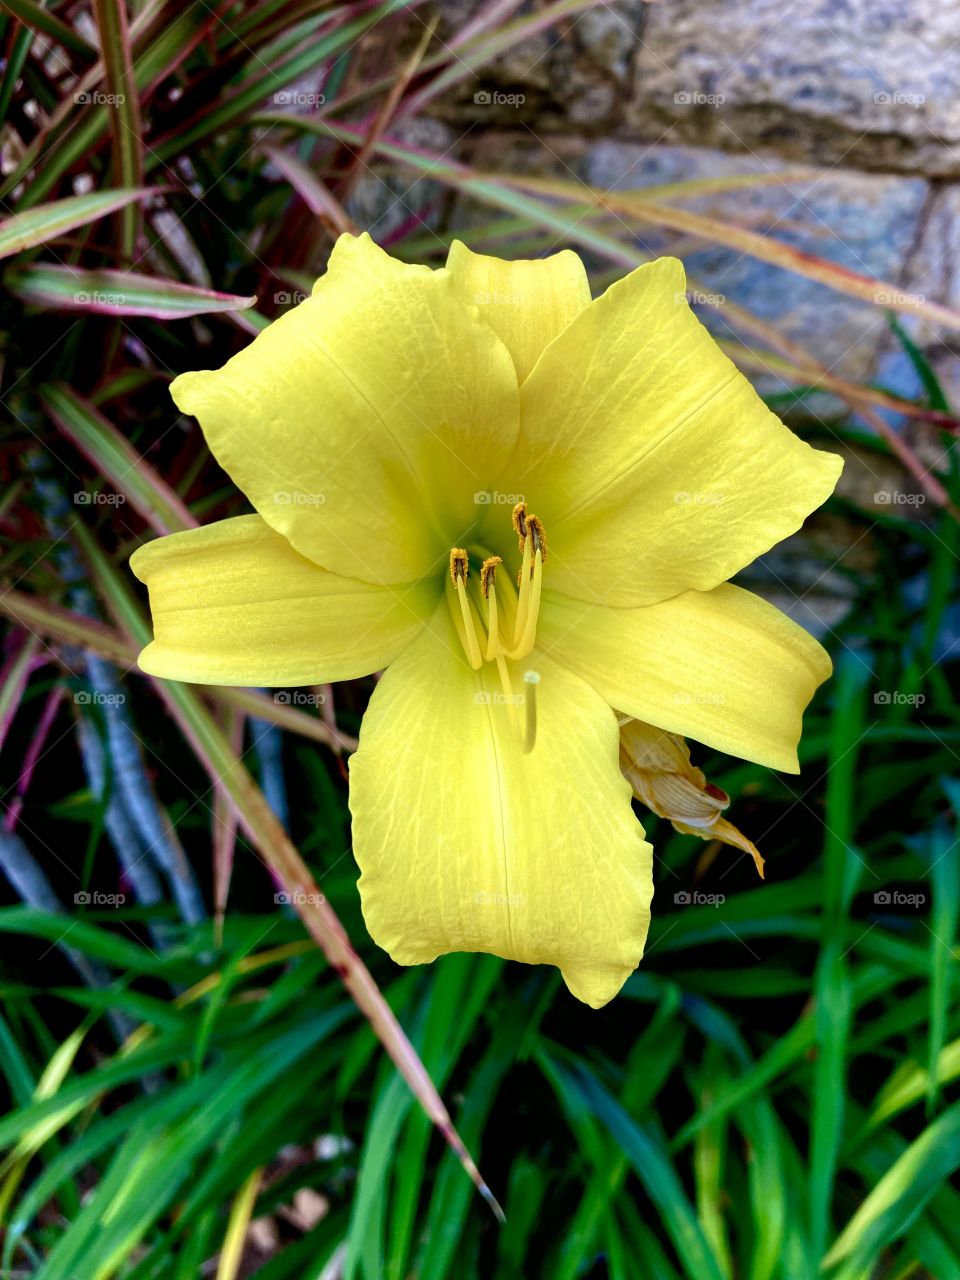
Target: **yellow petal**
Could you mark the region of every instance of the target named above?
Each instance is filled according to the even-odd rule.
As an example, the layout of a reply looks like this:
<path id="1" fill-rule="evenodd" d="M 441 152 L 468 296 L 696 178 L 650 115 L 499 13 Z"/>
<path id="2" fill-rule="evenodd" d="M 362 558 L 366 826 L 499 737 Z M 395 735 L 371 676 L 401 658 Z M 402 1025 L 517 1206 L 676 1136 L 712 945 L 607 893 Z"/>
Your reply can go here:
<path id="1" fill-rule="evenodd" d="M 570 596 L 618 606 L 636 606 L 666 599 L 686 589 L 710 590 L 795 530 L 832 492 L 843 464 L 835 455 L 810 449 L 777 420 L 695 317 L 686 302 L 684 270 L 675 259 L 660 259 L 631 273 L 580 313 L 548 348 L 521 389 L 522 436 L 499 487 L 522 494 L 545 525 L 553 556 L 550 585 Z"/>
<path id="2" fill-rule="evenodd" d="M 519 383 L 525 380 L 545 347 L 567 327 L 578 313 L 591 302 L 590 288 L 582 262 L 576 253 L 566 250 L 544 259 L 508 261 L 475 253 L 460 241 L 454 241 L 448 255 L 447 268 L 453 277 L 458 293 L 467 304 L 479 307 L 481 317 L 499 336 L 512 356 Z"/>
<path id="3" fill-rule="evenodd" d="M 170 389 L 179 408 L 198 417 L 211 451 L 267 522 L 303 554 L 329 569 L 370 582 L 396 584 L 414 580 L 444 561 L 451 544 L 463 544 L 467 530 L 484 512 L 473 495 L 490 487 L 490 471 L 513 447 L 519 419 L 513 362 L 497 336 L 457 297 L 450 274 L 395 262 L 365 235 L 341 237 L 311 297 L 278 319 L 221 369 L 180 375 Z"/>
<path id="4" fill-rule="evenodd" d="M 796 623 L 760 597 L 727 583 L 707 593 L 688 592 L 658 604 L 630 610 L 588 605 L 544 590 L 537 639 L 549 654 L 584 677 L 612 705 L 635 718 L 733 755 L 788 772 L 799 772 L 796 752 L 804 711 L 815 690 L 831 674 L 831 661 L 822 646 Z"/>
<path id="5" fill-rule="evenodd" d="M 141 652 L 139 666 L 149 674 L 184 681 L 245 686 L 306 684 L 354 678 L 384 668 L 412 641 L 429 617 L 440 593 L 439 583 L 378 587 L 326 571 L 301 555 L 257 515 L 225 520 L 202 528 L 173 534 L 142 546 L 131 558 L 132 571 L 148 586 L 156 639 Z"/>
<path id="6" fill-rule="evenodd" d="M 572 994 L 597 1008 L 614 996 L 641 959 L 649 921 L 652 855 L 630 805 L 630 788 L 618 767 L 618 726 L 613 712 L 585 683 L 550 660 L 538 658 L 538 732 L 533 752 L 523 756 L 492 663 L 475 672 L 467 665 L 445 604 L 429 626 L 382 678 L 363 720 L 359 750 L 350 762 L 350 799 L 363 914 L 371 935 L 400 964 L 424 963 L 450 951 L 482 951 L 525 962 L 558 965 Z"/>

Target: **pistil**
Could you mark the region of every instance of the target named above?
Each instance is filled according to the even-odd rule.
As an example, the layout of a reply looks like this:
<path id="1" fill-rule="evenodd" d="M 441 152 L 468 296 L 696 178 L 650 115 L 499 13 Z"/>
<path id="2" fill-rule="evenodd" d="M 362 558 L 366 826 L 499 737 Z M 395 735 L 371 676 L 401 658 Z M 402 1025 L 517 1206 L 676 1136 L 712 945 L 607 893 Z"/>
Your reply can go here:
<path id="1" fill-rule="evenodd" d="M 522 749 L 525 754 L 529 754 L 533 749 L 536 741 L 537 729 L 537 690 L 540 680 L 540 674 L 533 670 L 529 670 L 524 674 L 525 698 L 525 729 Z"/>

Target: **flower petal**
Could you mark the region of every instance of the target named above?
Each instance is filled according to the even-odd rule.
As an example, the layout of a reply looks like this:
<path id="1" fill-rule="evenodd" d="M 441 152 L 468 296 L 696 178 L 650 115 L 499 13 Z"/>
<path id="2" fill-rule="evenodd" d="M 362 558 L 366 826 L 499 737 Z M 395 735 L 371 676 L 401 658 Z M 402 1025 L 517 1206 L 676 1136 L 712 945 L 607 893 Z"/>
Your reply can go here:
<path id="1" fill-rule="evenodd" d="M 832 492 L 843 464 L 835 455 L 811 449 L 778 421 L 692 313 L 685 299 L 685 276 L 680 262 L 665 257 L 635 270 L 580 313 L 543 354 L 521 390 L 521 435 L 501 482 L 503 488 L 524 493 L 530 508 L 544 522 L 552 553 L 551 586 L 569 595 L 621 607 L 654 603 L 691 588 L 709 591 L 795 530 Z"/>
<path id="2" fill-rule="evenodd" d="M 149 590 L 156 639 L 141 652 L 139 664 L 148 674 L 184 681 L 245 686 L 296 685 L 355 678 L 385 667 L 413 640 L 433 611 L 441 587 L 433 583 L 381 588 L 323 570 L 300 554 L 257 515 L 227 519 L 208 526 L 163 537 L 140 548 L 131 559 L 131 568 Z"/>
<path id="3" fill-rule="evenodd" d="M 821 645 L 797 624 L 763 599 L 728 583 L 706 593 L 688 592 L 658 604 L 630 610 L 588 605 L 545 590 L 538 627 L 538 643 L 551 656 L 585 678 L 613 706 L 635 718 L 733 755 L 788 772 L 799 772 L 796 750 L 802 727 L 802 714 L 817 687 L 831 675 L 831 660 Z"/>
<path id="4" fill-rule="evenodd" d="M 447 267 L 464 302 L 479 307 L 481 317 L 499 336 L 512 356 L 518 381 L 522 383 L 531 371 L 544 348 L 568 326 L 574 318 L 591 300 L 590 287 L 583 264 L 576 253 L 568 249 L 544 259 L 510 261 L 475 253 L 460 241 L 454 241 L 448 254 Z"/>
<path id="5" fill-rule="evenodd" d="M 341 236 L 312 296 L 274 322 L 220 370 L 183 374 L 170 388 L 180 410 L 198 416 L 211 451 L 267 522 L 304 555 L 334 571 L 379 584 L 411 582 L 432 569 L 483 512 L 473 494 L 488 487 L 491 468 L 510 451 L 516 437 L 518 418 L 516 379 L 509 355 L 493 331 L 459 300 L 449 273 L 398 263 L 364 236 Z"/>
<path id="6" fill-rule="evenodd" d="M 539 663 L 538 732 L 533 752 L 523 755 L 491 663 L 476 673 L 466 665 L 445 604 L 430 625 L 381 679 L 363 720 L 359 749 L 349 764 L 354 850 L 362 872 L 359 884 L 364 917 L 372 937 L 400 964 L 424 963 L 450 951 L 483 951 L 524 962 L 557 964 L 572 994 L 596 1008 L 611 1000 L 641 959 L 648 926 L 651 894 L 651 850 L 630 807 L 630 787 L 618 769 L 618 726 L 614 714 L 588 685 L 547 658 Z"/>

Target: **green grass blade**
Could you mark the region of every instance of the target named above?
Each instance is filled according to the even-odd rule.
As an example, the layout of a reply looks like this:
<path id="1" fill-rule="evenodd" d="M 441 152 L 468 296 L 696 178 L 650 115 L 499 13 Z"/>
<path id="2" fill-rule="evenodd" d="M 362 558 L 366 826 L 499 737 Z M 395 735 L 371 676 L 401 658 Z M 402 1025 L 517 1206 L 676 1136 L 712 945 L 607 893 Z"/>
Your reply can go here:
<path id="1" fill-rule="evenodd" d="M 0 222 L 0 259 L 50 242 L 70 231 L 98 220 L 154 193 L 146 188 L 132 189 L 116 189 L 69 197 L 16 214 Z"/>

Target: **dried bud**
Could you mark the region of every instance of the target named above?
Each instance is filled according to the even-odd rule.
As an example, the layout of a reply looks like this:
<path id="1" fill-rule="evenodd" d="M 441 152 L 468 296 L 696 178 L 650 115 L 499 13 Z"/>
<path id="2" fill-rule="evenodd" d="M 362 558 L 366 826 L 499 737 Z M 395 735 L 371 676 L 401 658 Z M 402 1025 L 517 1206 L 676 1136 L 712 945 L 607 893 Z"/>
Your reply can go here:
<path id="1" fill-rule="evenodd" d="M 731 802 L 726 793 L 707 781 L 702 771 L 691 764 L 689 747 L 683 738 L 635 719 L 621 717 L 620 740 L 620 766 L 639 801 L 659 816 L 669 820 L 677 831 L 707 839 L 715 839 L 749 853 L 753 859 L 759 874 L 763 877 L 764 860 L 752 842 L 721 815 Z"/>

